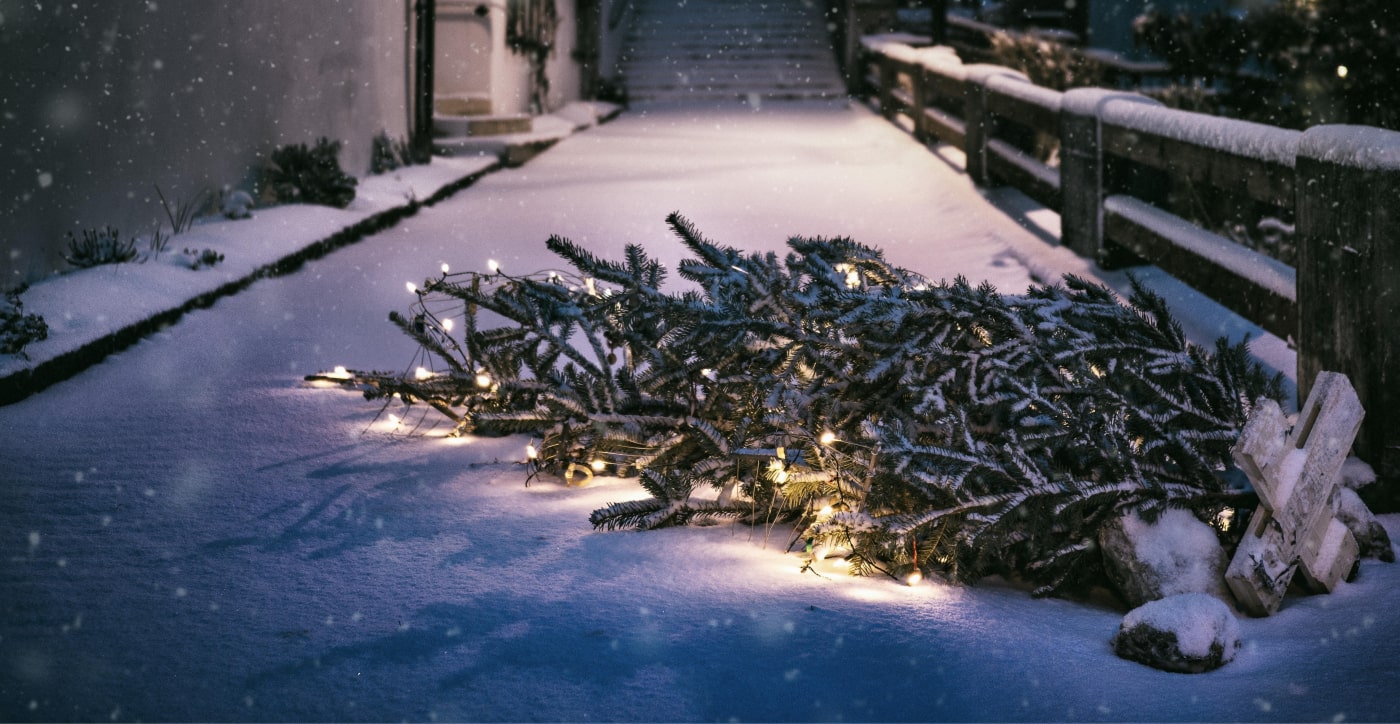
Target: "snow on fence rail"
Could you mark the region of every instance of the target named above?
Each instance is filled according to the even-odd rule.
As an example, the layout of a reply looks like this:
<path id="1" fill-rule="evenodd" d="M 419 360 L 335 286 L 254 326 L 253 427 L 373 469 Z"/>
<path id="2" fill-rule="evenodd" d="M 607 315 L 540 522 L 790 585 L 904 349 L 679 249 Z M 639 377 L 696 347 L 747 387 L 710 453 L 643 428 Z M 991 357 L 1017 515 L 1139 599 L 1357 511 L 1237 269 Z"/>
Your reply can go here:
<path id="1" fill-rule="evenodd" d="M 981 185 L 1008 184 L 1061 214 L 1062 240 L 1067 247 L 1108 267 L 1126 256 L 1151 262 L 1268 331 L 1297 343 L 1299 394 L 1305 397 L 1318 371 L 1338 371 L 1349 375 L 1370 414 L 1357 441 L 1357 452 L 1392 483 L 1392 505 L 1400 501 L 1400 416 L 1381 412 L 1400 408 L 1400 212 L 1400 133 L 1365 127 L 1321 126 L 1302 132 L 1171 109 L 1141 95 L 1097 88 L 1060 92 L 1036 86 L 1015 70 L 989 65 L 964 65 L 948 48 L 918 48 L 911 36 L 865 36 L 851 77 L 853 94 L 877 104 L 883 116 L 910 129 L 919 140 L 944 142 L 966 152 L 968 176 Z M 1291 267 L 1184 219 L 1165 208 L 1169 190 L 1178 185 L 1216 189 L 1296 217 L 1299 266 Z M 1059 165 L 1044 161 L 1057 144 Z"/>

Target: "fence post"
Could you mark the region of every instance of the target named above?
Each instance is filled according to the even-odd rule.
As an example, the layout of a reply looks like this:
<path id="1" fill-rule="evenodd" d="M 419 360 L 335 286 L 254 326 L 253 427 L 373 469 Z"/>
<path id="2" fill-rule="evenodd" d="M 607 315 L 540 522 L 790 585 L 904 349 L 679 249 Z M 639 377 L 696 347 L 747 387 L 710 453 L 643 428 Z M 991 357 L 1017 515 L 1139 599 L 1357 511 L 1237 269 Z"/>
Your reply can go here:
<path id="1" fill-rule="evenodd" d="M 1099 88 L 1070 89 L 1063 95 L 1060 116 L 1061 166 L 1061 238 L 1063 243 L 1078 255 L 1092 259 L 1097 263 L 1103 260 L 1105 247 L 1103 217 L 1103 202 L 1105 195 L 1106 166 L 1102 146 L 1101 110 L 1108 101 L 1121 100 L 1159 104 L 1144 96 Z"/>
<path id="2" fill-rule="evenodd" d="M 862 51 L 862 36 L 872 34 L 892 32 L 896 26 L 896 5 L 894 0 L 846 0 L 844 24 L 842 30 L 844 45 L 842 55 L 845 60 L 845 70 L 848 87 L 853 93 L 864 81 L 864 70 L 859 62 Z"/>
<path id="3" fill-rule="evenodd" d="M 1303 132 L 1296 160 L 1297 217 L 1298 379 L 1300 399 L 1306 397 L 1319 372 L 1334 371 L 1348 375 L 1367 412 L 1354 451 L 1378 473 L 1378 484 L 1365 491 L 1373 506 L 1389 511 L 1400 510 L 1400 357 L 1400 132 L 1357 126 L 1318 126 Z"/>
<path id="4" fill-rule="evenodd" d="M 928 104 L 928 71 L 921 60 L 916 62 L 910 75 L 912 104 L 910 111 L 913 122 L 913 135 L 920 143 L 927 144 L 930 136 L 926 127 L 926 115 L 924 111 Z"/>
<path id="5" fill-rule="evenodd" d="M 895 110 L 894 93 L 897 82 L 897 75 L 895 66 L 889 56 L 882 52 L 878 52 L 874 55 L 878 76 L 878 85 L 877 89 L 881 115 L 888 120 L 894 120 L 896 116 Z"/>
<path id="6" fill-rule="evenodd" d="M 978 185 L 987 185 L 991 182 L 987 164 L 987 144 L 995 135 L 995 119 L 986 111 L 987 85 L 991 78 L 1001 76 L 1015 78 L 1029 82 L 1024 74 L 1006 67 L 987 64 L 965 65 L 965 86 L 964 109 L 966 170 L 970 178 Z"/>

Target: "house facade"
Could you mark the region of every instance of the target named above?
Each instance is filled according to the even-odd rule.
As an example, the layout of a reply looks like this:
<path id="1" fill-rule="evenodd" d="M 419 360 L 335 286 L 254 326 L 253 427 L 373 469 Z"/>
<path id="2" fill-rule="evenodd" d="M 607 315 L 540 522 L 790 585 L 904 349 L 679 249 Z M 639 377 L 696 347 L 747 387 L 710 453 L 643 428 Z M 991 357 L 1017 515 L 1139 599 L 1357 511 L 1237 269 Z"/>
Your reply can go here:
<path id="1" fill-rule="evenodd" d="M 483 97 L 499 112 L 546 112 L 591 91 L 608 63 L 615 64 L 628 3 L 624 0 L 241 0 L 235 3 L 80 0 L 61 3 L 0 2 L 0 255 L 0 287 L 6 288 L 65 269 L 66 234 L 111 225 L 125 237 L 149 234 L 164 217 L 155 188 L 173 202 L 228 187 L 254 191 L 260 169 L 273 148 L 325 137 L 342 142 L 341 165 L 357 177 L 369 172 L 373 137 L 408 138 L 415 129 L 415 105 L 438 96 Z M 539 77 L 518 49 L 523 11 L 537 23 L 552 23 L 554 43 L 545 55 L 546 92 L 538 95 Z M 428 56 L 421 54 L 424 12 L 435 14 Z"/>

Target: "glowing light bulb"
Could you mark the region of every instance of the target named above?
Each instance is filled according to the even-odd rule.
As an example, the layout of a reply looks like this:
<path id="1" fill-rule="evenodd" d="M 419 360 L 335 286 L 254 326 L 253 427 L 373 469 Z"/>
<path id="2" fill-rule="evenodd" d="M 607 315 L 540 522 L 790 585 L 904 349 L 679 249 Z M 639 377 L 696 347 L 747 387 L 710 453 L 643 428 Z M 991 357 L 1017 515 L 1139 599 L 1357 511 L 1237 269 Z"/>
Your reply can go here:
<path id="1" fill-rule="evenodd" d="M 476 372 L 475 381 L 476 385 L 481 388 L 489 388 L 492 384 L 492 379 L 489 373 L 488 373 L 483 370 Z"/>
<path id="2" fill-rule="evenodd" d="M 455 323 L 451 318 L 445 318 L 441 321 L 441 325 L 444 331 L 449 332 L 453 330 Z"/>
<path id="3" fill-rule="evenodd" d="M 434 376 L 433 372 L 424 367 L 420 366 L 415 370 L 415 379 L 420 380 L 424 380 L 429 379 Z"/>
<path id="4" fill-rule="evenodd" d="M 445 262 L 441 264 L 441 272 L 445 275 L 449 273 L 450 268 L 448 263 Z"/>
<path id="5" fill-rule="evenodd" d="M 905 580 L 906 584 L 910 586 L 918 585 L 923 579 L 921 571 L 916 568 L 908 574 Z"/>
<path id="6" fill-rule="evenodd" d="M 1339 65 L 1336 69 L 1336 73 L 1338 78 L 1345 78 L 1348 76 L 1349 70 L 1347 66 L 1343 65 Z"/>
<path id="7" fill-rule="evenodd" d="M 819 443 L 824 446 L 828 446 L 834 443 L 837 439 L 835 433 L 829 430 L 822 433 L 819 438 Z"/>
<path id="8" fill-rule="evenodd" d="M 603 472 L 605 465 L 605 460 L 595 458 L 590 462 L 590 466 L 594 472 Z"/>
<path id="9" fill-rule="evenodd" d="M 349 373 L 346 367 L 340 365 L 336 365 L 333 370 L 333 375 L 339 377 L 349 377 Z"/>
<path id="10" fill-rule="evenodd" d="M 412 282 L 406 282 L 405 286 L 409 293 L 418 293 L 418 288 L 416 284 Z"/>
<path id="11" fill-rule="evenodd" d="M 526 456 L 528 460 L 536 460 L 538 457 L 538 451 L 533 442 L 526 445 Z"/>
<path id="12" fill-rule="evenodd" d="M 832 516 L 834 512 L 833 506 L 827 505 L 819 510 L 817 514 L 819 518 L 826 518 Z"/>
<path id="13" fill-rule="evenodd" d="M 500 265 L 496 260 L 492 259 L 488 259 L 487 264 L 488 269 L 492 274 L 500 272 Z"/>
<path id="14" fill-rule="evenodd" d="M 860 284 L 860 278 L 859 273 L 853 269 L 846 273 L 845 278 L 845 285 L 849 288 L 857 288 Z"/>

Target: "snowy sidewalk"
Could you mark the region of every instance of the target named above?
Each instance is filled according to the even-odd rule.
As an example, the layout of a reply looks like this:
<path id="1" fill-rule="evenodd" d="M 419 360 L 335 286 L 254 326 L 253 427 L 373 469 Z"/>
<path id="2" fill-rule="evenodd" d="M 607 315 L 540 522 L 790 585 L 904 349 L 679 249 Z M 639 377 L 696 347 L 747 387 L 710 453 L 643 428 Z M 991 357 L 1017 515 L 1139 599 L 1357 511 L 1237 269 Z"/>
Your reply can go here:
<path id="1" fill-rule="evenodd" d="M 1241 621 L 1244 650 L 1226 668 L 1200 676 L 1168 674 L 1118 659 L 1108 645 L 1123 612 L 1102 605 L 1038 599 L 996 582 L 965 588 L 846 576 L 828 562 L 815 575 L 782 550 L 792 532 L 719 526 L 634 533 L 592 532 L 587 513 L 609 502 L 645 497 L 634 481 L 602 478 L 579 490 L 544 481 L 524 488 L 523 438 L 446 440 L 438 429 L 409 438 L 356 393 L 308 386 L 302 375 L 339 365 L 407 369 L 416 347 L 384 318 L 412 302 L 404 283 L 497 260 L 510 273 L 551 268 L 543 239 L 556 232 L 611 258 L 638 242 L 673 267 L 683 250 L 665 231 L 664 215 L 679 210 L 715 241 L 750 250 L 781 249 L 788 235 L 848 235 L 933 278 L 962 274 L 1010 290 L 1084 265 L 993 207 L 962 175 L 957 159 L 928 153 L 897 129 L 863 109 L 820 104 L 720 109 L 643 107 L 563 143 L 521 168 L 502 170 L 393 227 L 217 301 L 67 381 L 0 411 L 0 720 L 518 720 L 1000 720 L 1392 720 L 1400 715 L 1400 620 L 1392 608 L 1400 567 L 1363 560 L 1358 579 L 1329 596 L 1289 597 L 1275 618 Z M 1216 321 L 1186 320 L 1205 333 Z"/>

